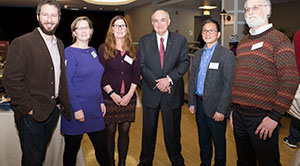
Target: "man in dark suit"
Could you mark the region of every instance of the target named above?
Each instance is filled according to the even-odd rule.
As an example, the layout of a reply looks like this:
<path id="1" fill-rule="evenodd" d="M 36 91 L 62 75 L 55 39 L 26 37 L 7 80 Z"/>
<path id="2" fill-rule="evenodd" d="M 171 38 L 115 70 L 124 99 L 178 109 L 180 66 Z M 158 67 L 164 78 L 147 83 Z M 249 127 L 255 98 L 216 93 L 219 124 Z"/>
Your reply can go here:
<path id="1" fill-rule="evenodd" d="M 226 117 L 229 117 L 231 98 L 231 89 L 233 80 L 235 59 L 234 54 L 228 49 L 218 44 L 218 38 L 221 36 L 219 24 L 214 20 L 209 19 L 203 22 L 201 33 L 206 44 L 203 49 L 197 51 L 194 55 L 189 82 L 189 110 L 192 114 L 196 113 L 196 120 L 198 129 L 198 133 L 200 149 L 201 165 L 206 166 L 210 166 L 212 157 L 212 139 L 215 147 L 215 166 L 226 166 L 226 141 L 225 137 L 226 127 Z"/>
<path id="2" fill-rule="evenodd" d="M 189 59 L 187 49 L 187 43 L 185 37 L 175 33 L 167 31 L 170 21 L 168 12 L 163 10 L 156 10 L 151 17 L 155 32 L 142 37 L 139 42 L 139 53 L 141 69 L 141 73 L 143 77 L 143 91 L 142 95 L 143 111 L 143 125 L 142 148 L 140 156 L 140 165 L 152 165 L 152 161 L 154 156 L 159 111 L 161 110 L 163 124 L 165 144 L 169 158 L 173 165 L 184 165 L 184 160 L 181 154 L 180 131 L 181 107 L 184 102 L 184 87 L 183 76 L 186 72 L 189 66 Z"/>
<path id="3" fill-rule="evenodd" d="M 18 130 L 23 154 L 22 157 L 22 166 L 41 166 L 45 157 L 46 149 L 58 120 L 60 109 L 67 120 L 71 120 L 71 116 L 65 69 L 64 47 L 63 42 L 56 38 L 54 34 L 60 19 L 60 5 L 54 0 L 42 0 L 39 4 L 36 11 L 40 27 L 29 33 L 15 39 L 9 48 L 7 59 L 3 76 L 3 83 L 8 95 L 11 97 L 15 118 L 16 126 Z"/>

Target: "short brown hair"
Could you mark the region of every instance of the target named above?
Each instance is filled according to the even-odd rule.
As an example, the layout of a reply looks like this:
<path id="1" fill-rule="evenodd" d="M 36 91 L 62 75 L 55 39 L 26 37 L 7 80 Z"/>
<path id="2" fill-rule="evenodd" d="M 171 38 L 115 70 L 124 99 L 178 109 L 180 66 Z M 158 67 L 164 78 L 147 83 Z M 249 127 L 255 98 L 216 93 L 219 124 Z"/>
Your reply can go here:
<path id="1" fill-rule="evenodd" d="M 86 20 L 88 22 L 89 26 L 90 29 L 92 30 L 89 40 L 91 40 L 93 32 L 93 22 L 86 16 L 81 16 L 77 17 L 72 23 L 71 26 L 72 37 L 72 41 L 75 42 L 76 38 L 76 37 L 73 32 L 75 31 L 77 27 L 76 26 L 78 22 L 82 20 Z"/>

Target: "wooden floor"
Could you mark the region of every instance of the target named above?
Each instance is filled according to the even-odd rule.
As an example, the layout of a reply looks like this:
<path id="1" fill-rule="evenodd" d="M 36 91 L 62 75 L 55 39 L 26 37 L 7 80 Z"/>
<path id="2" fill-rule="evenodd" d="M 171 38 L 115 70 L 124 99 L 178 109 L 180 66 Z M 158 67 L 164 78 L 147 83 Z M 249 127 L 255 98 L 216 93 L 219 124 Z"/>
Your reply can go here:
<path id="1" fill-rule="evenodd" d="M 182 110 L 181 131 L 182 135 L 181 139 L 182 147 L 182 154 L 185 160 L 185 166 L 200 166 L 200 158 L 199 156 L 200 152 L 198 142 L 197 128 L 196 125 L 194 115 L 189 113 L 187 105 L 185 104 Z M 141 149 L 142 125 L 142 108 L 138 108 L 136 111 L 136 121 L 132 125 L 130 131 L 130 141 L 128 154 L 126 162 L 127 166 L 136 166 L 139 161 L 139 156 Z M 282 142 L 283 138 L 288 135 L 290 122 L 290 117 L 284 117 L 281 121 L 282 125 L 279 136 L 279 143 L 281 162 L 282 166 L 290 166 L 294 157 L 296 153 L 297 149 L 290 148 Z M 154 166 L 170 166 L 171 164 L 168 158 L 165 148 L 163 137 L 162 129 L 161 116 L 159 121 L 157 139 L 155 155 L 153 163 Z M 226 136 L 227 142 L 227 166 L 235 166 L 237 158 L 236 152 L 235 143 L 232 130 L 227 126 Z M 87 135 L 85 135 L 82 144 L 85 157 L 86 161 L 86 166 L 97 166 L 98 164 L 94 156 L 94 150 L 92 145 Z M 115 157 L 117 165 L 117 152 Z"/>

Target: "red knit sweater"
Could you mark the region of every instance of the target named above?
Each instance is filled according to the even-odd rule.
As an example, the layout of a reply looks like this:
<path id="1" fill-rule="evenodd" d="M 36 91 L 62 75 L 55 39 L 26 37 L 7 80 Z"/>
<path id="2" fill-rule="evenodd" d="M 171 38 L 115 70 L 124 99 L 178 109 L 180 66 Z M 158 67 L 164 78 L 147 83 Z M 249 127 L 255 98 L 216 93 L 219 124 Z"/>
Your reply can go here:
<path id="1" fill-rule="evenodd" d="M 289 108 L 291 104 L 298 86 L 298 75 L 295 57 L 295 54 L 290 41 L 285 35 L 272 27 L 263 33 L 256 35 L 246 35 L 240 42 L 237 51 L 234 79 L 232 90 L 232 102 L 240 105 L 254 107 L 262 109 L 263 110 L 244 109 L 241 113 L 250 116 L 268 116 L 276 121 L 280 121 L 281 117 Z M 262 47 L 258 46 L 256 48 L 252 45 L 263 42 Z"/>

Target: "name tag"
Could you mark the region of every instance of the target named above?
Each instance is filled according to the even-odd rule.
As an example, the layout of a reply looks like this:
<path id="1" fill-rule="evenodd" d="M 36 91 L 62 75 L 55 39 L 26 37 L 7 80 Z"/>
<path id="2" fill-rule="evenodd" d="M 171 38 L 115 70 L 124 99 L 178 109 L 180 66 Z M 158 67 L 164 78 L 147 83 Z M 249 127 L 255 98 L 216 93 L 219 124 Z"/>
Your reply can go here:
<path id="1" fill-rule="evenodd" d="M 261 42 L 257 43 L 253 45 L 252 46 L 251 50 L 254 50 L 262 47 L 264 42 Z"/>
<path id="2" fill-rule="evenodd" d="M 98 57 L 97 56 L 97 55 L 94 51 L 92 52 L 91 53 L 91 54 L 93 57 L 94 58 Z"/>
<path id="3" fill-rule="evenodd" d="M 132 58 L 127 55 L 125 55 L 124 61 L 125 61 L 131 65 L 133 62 Z"/>
<path id="4" fill-rule="evenodd" d="M 67 66 L 67 60 L 65 60 L 65 66 Z"/>
<path id="5" fill-rule="evenodd" d="M 209 66 L 209 69 L 213 69 L 218 70 L 219 64 L 220 63 L 217 63 L 211 62 Z"/>

